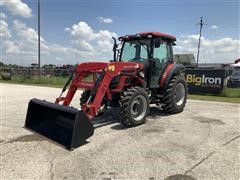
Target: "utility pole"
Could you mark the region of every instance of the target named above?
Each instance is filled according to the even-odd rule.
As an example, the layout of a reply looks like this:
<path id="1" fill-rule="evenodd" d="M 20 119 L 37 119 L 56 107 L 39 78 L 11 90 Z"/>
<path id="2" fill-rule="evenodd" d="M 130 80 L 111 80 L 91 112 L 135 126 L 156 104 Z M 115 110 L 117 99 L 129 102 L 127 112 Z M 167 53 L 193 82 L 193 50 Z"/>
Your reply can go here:
<path id="1" fill-rule="evenodd" d="M 40 0 L 38 0 L 38 71 L 39 69 L 38 75 L 40 80 L 41 74 L 41 60 L 40 51 L 41 53 L 40 44 Z"/>
<path id="2" fill-rule="evenodd" d="M 200 17 L 200 22 L 197 24 L 195 25 L 200 25 L 199 41 L 198 44 L 197 59 L 196 70 L 198 68 L 199 60 L 200 46 L 201 41 L 201 37 L 202 29 L 203 25 L 207 25 L 207 24 L 203 22 L 203 17 Z"/>

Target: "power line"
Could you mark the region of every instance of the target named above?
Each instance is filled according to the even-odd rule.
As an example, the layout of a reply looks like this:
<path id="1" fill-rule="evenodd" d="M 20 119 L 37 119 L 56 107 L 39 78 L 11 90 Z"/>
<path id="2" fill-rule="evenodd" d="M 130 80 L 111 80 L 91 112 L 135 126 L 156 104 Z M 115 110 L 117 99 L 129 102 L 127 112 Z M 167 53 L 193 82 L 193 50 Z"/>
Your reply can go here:
<path id="1" fill-rule="evenodd" d="M 202 29 L 203 25 L 207 25 L 207 24 L 203 22 L 203 17 L 200 17 L 200 22 L 195 25 L 200 25 L 199 39 L 198 46 L 197 57 L 197 61 L 196 68 L 198 68 L 199 60 L 200 46 L 201 41 L 201 37 Z"/>

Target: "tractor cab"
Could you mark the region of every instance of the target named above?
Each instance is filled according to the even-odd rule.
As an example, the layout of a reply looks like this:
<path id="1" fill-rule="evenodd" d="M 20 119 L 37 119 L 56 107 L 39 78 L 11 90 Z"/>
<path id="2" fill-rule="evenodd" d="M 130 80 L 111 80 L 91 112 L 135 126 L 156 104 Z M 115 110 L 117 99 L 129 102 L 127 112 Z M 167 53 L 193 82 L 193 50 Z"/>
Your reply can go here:
<path id="1" fill-rule="evenodd" d="M 158 32 L 142 32 L 144 33 L 139 33 L 135 35 L 129 35 L 118 38 L 122 43 L 121 51 L 119 57 L 119 61 L 124 62 L 132 62 L 143 63 L 145 66 L 145 74 L 148 81 L 148 86 L 151 88 L 155 88 L 159 87 L 159 80 L 161 75 L 166 67 L 169 63 L 173 63 L 173 55 L 172 46 L 174 45 L 174 41 L 176 41 L 175 37 L 170 35 Z"/>

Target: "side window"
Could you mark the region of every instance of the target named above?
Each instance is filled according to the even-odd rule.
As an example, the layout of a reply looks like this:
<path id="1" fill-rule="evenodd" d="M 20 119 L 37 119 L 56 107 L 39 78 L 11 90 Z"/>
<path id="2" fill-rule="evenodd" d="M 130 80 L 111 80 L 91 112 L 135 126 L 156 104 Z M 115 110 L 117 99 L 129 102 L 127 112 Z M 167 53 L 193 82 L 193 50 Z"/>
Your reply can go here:
<path id="1" fill-rule="evenodd" d="M 163 63 L 167 61 L 169 57 L 169 51 L 168 53 L 169 49 L 169 45 L 165 42 L 164 42 L 159 45 L 161 46 L 158 46 L 154 45 L 154 52 L 153 57 L 159 59 L 161 64 L 162 63 Z"/>

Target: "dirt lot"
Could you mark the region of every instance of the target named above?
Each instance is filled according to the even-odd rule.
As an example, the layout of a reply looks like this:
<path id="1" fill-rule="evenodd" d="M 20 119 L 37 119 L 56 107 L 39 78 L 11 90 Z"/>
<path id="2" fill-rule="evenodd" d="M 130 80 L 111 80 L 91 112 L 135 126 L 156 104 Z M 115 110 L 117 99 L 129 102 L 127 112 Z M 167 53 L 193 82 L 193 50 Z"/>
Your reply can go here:
<path id="1" fill-rule="evenodd" d="M 107 115 L 105 123 L 99 122 L 95 124 L 96 127 L 94 136 L 88 139 L 88 143 L 70 152 L 22 128 L 24 124 L 28 101 L 34 97 L 51 101 L 60 93 L 60 89 L 31 86 L 7 84 L 0 84 L 1 91 L 1 111 L 0 134 L 1 162 L 0 167 L 2 179 L 103 179 L 107 180 L 114 179 L 179 179 L 179 177 L 185 177 L 185 179 L 240 179 L 239 166 L 239 143 L 240 145 L 239 116 L 240 106 L 237 104 L 189 100 L 183 113 L 175 115 L 163 115 L 157 107 L 151 107 L 151 113 L 146 124 L 135 128 L 127 129 L 122 128 L 118 123 L 109 121 L 111 117 Z M 78 106 L 79 95 L 74 99 L 73 106 Z"/>

